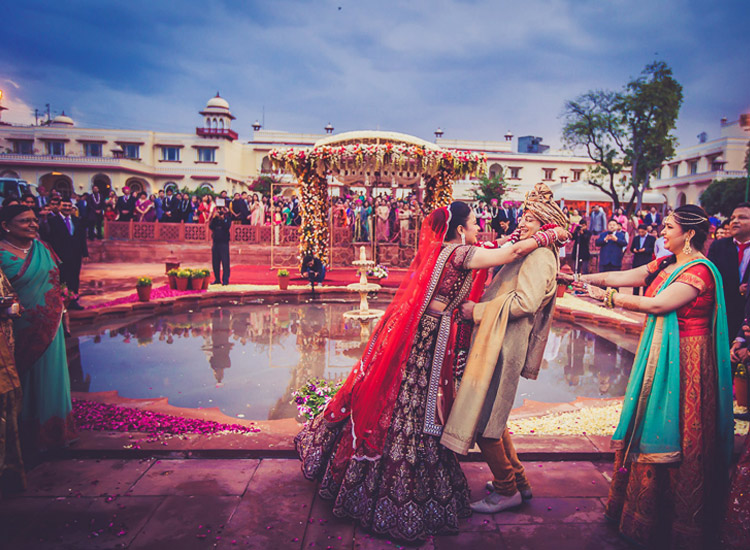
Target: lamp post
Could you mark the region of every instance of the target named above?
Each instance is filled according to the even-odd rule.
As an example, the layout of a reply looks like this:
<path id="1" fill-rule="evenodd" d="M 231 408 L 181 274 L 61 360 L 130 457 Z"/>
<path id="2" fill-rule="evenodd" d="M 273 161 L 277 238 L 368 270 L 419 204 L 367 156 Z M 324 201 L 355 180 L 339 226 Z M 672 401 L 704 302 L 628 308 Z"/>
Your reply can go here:
<path id="1" fill-rule="evenodd" d="M 439 126 L 434 132 L 436 139 L 442 138 L 443 134 L 444 136 L 444 132 Z"/>
<path id="2" fill-rule="evenodd" d="M 746 169 L 747 173 L 745 191 L 745 196 L 744 201 L 747 202 L 750 195 L 750 157 L 748 157 L 748 153 L 746 153 Z M 739 118 L 739 123 L 742 128 L 746 131 L 750 131 L 750 112 L 745 114 L 741 114 Z"/>

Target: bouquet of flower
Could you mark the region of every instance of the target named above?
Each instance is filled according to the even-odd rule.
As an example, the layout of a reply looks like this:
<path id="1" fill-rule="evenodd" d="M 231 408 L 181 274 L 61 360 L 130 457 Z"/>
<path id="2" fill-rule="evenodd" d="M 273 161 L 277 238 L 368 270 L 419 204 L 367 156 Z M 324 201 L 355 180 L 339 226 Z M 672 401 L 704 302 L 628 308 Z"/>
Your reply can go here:
<path id="1" fill-rule="evenodd" d="M 322 379 L 312 379 L 293 393 L 291 403 L 297 406 L 300 415 L 309 421 L 313 419 L 324 410 L 328 403 L 333 397 L 343 384 L 343 381 L 333 382 Z"/>
<path id="2" fill-rule="evenodd" d="M 66 284 L 62 283 L 61 286 L 61 294 L 63 301 L 66 306 L 79 298 L 79 295 L 70 291 Z"/>
<path id="3" fill-rule="evenodd" d="M 367 270 L 367 276 L 375 278 L 380 279 L 386 278 L 388 275 L 388 271 L 387 267 L 381 264 L 379 264 Z"/>

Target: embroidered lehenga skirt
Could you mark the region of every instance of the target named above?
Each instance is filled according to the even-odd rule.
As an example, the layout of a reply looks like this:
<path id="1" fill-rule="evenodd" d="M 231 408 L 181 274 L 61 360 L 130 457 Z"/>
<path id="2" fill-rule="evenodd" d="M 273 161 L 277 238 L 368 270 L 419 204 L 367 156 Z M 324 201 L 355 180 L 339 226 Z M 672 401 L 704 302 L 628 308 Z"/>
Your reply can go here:
<path id="1" fill-rule="evenodd" d="M 303 473 L 307 479 L 320 481 L 319 493 L 321 497 L 334 500 L 333 513 L 339 517 L 350 517 L 372 532 L 405 541 L 423 540 L 431 535 L 454 534 L 458 532 L 458 519 L 470 515 L 468 485 L 455 454 L 441 445 L 438 437 L 423 432 L 433 353 L 437 342 L 439 319 L 425 314 L 421 319 L 407 363 L 394 409 L 389 424 L 382 455 L 375 459 L 350 459 L 341 468 L 335 469 L 332 459 L 340 444 L 351 444 L 351 438 L 342 438 L 342 434 L 352 432 L 350 419 L 337 424 L 327 423 L 321 414 L 303 429 L 294 440 L 302 462 Z"/>
<path id="2" fill-rule="evenodd" d="M 626 538 L 646 547 L 681 550 L 711 548 L 723 508 L 722 489 L 719 485 L 717 425 L 717 375 L 711 335 L 683 336 L 680 343 L 681 380 L 680 387 L 680 416 L 682 457 L 679 462 L 667 463 L 623 462 L 624 450 L 616 451 L 614 472 L 606 510 L 607 517 L 618 522 L 620 531 Z"/>

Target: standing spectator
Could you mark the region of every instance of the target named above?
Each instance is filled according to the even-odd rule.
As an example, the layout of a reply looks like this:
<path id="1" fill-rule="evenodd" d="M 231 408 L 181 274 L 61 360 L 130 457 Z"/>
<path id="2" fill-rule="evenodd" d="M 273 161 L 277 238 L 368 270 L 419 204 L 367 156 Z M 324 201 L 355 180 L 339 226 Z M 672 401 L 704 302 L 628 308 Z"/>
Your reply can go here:
<path id="1" fill-rule="evenodd" d="M 263 205 L 255 193 L 250 199 L 250 203 L 245 207 L 246 217 L 246 224 L 247 220 L 247 216 L 249 215 L 250 224 L 255 226 L 262 225 L 264 220 L 264 209 Z"/>
<path id="2" fill-rule="evenodd" d="M 622 226 L 622 230 L 627 233 L 628 229 L 628 219 L 624 212 L 622 208 L 618 208 L 613 218 Z"/>
<path id="3" fill-rule="evenodd" d="M 92 239 L 96 238 L 101 239 L 103 238 L 103 225 L 105 205 L 105 199 L 99 188 L 95 184 L 91 197 L 92 222 L 89 231 L 89 238 Z"/>
<path id="4" fill-rule="evenodd" d="M 50 220 L 59 215 L 61 204 L 61 200 L 59 196 L 51 196 L 46 206 L 41 209 L 39 213 L 38 223 L 39 227 L 39 238 L 45 241 L 49 241 L 50 233 Z"/>
<path id="5" fill-rule="evenodd" d="M 590 220 L 590 229 L 593 235 L 597 235 L 605 231 L 607 223 L 606 216 L 603 210 L 600 206 L 595 204 L 591 209 Z"/>
<path id="6" fill-rule="evenodd" d="M 37 189 L 38 196 L 36 198 L 36 202 L 37 210 L 39 210 L 48 204 L 49 200 L 47 189 L 43 186 L 39 186 Z"/>
<path id="7" fill-rule="evenodd" d="M 571 225 L 576 225 L 581 223 L 582 217 L 577 209 L 574 208 L 570 210 L 569 221 Z"/>
<path id="8" fill-rule="evenodd" d="M 600 247 L 599 262 L 599 272 L 620 271 L 622 266 L 623 250 L 627 245 L 624 233 L 618 230 L 618 222 L 614 219 L 609 221 L 607 228 L 608 232 L 600 234 L 596 241 L 596 245 Z"/>
<path id="9" fill-rule="evenodd" d="M 40 210 L 37 208 L 36 201 L 35 197 L 31 194 L 25 194 L 20 198 L 20 203 L 23 205 L 33 209 L 36 213 Z"/>
<path id="10" fill-rule="evenodd" d="M 190 199 L 190 210 L 187 223 L 197 223 L 200 213 L 199 211 L 200 203 L 199 199 L 197 195 L 192 195 Z"/>
<path id="11" fill-rule="evenodd" d="M 178 203 L 178 218 L 176 221 L 187 223 L 189 222 L 191 211 L 191 204 L 190 195 L 187 193 L 182 193 L 180 199 Z"/>
<path id="12" fill-rule="evenodd" d="M 248 206 L 245 200 L 242 198 L 240 193 L 235 193 L 232 201 L 230 205 L 230 211 L 233 222 L 246 225 L 248 224 L 250 215 L 248 212 Z"/>
<path id="13" fill-rule="evenodd" d="M 656 207 L 652 206 L 648 214 L 647 213 L 644 220 L 647 225 L 652 225 L 656 227 L 661 226 L 661 217 L 656 208 Z"/>
<path id="14" fill-rule="evenodd" d="M 215 206 L 213 202 L 210 194 L 203 195 L 203 197 L 199 206 L 199 218 L 198 223 L 208 223 L 211 218 L 212 220 L 215 209 Z"/>
<path id="15" fill-rule="evenodd" d="M 386 203 L 385 198 L 379 197 L 376 202 L 375 214 L 376 228 L 375 230 L 377 242 L 388 242 L 390 238 L 388 219 L 389 219 L 390 209 Z"/>
<path id="16" fill-rule="evenodd" d="M 654 237 L 648 234 L 646 225 L 640 225 L 629 249 L 633 254 L 632 268 L 636 268 L 648 264 L 652 261 L 654 255 L 655 241 Z M 633 295 L 639 295 L 641 287 L 633 287 Z"/>
<path id="17" fill-rule="evenodd" d="M 173 190 L 171 187 L 166 190 L 166 196 L 164 200 L 163 207 L 163 214 L 161 220 L 166 223 L 174 223 L 180 221 L 175 218 L 175 211 L 176 213 L 175 204 L 175 198 L 173 194 Z"/>
<path id="18" fill-rule="evenodd" d="M 72 216 L 73 208 L 70 198 L 66 198 L 61 200 L 61 209 L 59 214 L 50 217 L 48 242 L 60 260 L 60 281 L 66 285 L 71 292 L 78 295 L 80 286 L 80 274 L 83 258 L 88 256 L 88 252 L 85 228 L 79 219 Z M 83 310 L 76 299 L 67 307 L 72 310 Z"/>
<path id="19" fill-rule="evenodd" d="M 11 281 L 21 307 L 20 317 L 14 318 L 15 364 L 21 379 L 23 398 L 21 421 L 28 434 L 31 448 L 48 449 L 65 446 L 76 437 L 72 409 L 69 376 L 64 335 L 61 321 L 64 307 L 60 291 L 58 264 L 48 246 L 37 240 L 37 219 L 33 211 L 24 206 L 0 209 L 0 268 Z"/>
<path id="20" fill-rule="evenodd" d="M 571 255 L 575 273 L 585 274 L 589 274 L 590 250 L 590 241 L 592 234 L 587 227 L 587 223 L 585 219 L 581 219 L 579 224 L 573 228 L 572 235 L 573 245 Z"/>
<path id="21" fill-rule="evenodd" d="M 133 219 L 135 204 L 135 198 L 131 195 L 129 187 L 123 187 L 123 195 L 117 199 L 116 210 L 118 214 L 118 221 L 129 221 Z"/>
<path id="22" fill-rule="evenodd" d="M 748 266 L 750 262 L 750 203 L 740 203 L 733 211 L 730 219 L 729 230 L 730 236 L 714 241 L 709 249 L 708 258 L 715 264 L 722 276 L 725 300 L 727 309 L 728 323 L 730 338 L 733 339 L 738 335 L 742 320 L 750 273 Z"/>
<path id="23" fill-rule="evenodd" d="M 221 284 L 225 286 L 229 284 L 230 270 L 229 243 L 231 223 L 229 209 L 225 207 L 218 207 L 213 210 L 209 224 L 209 228 L 212 232 L 213 245 L 212 246 L 212 261 L 214 276 L 214 280 L 212 284 Z"/>
<path id="24" fill-rule="evenodd" d="M 137 199 L 135 209 L 135 220 L 141 222 L 152 222 L 156 220 L 155 206 L 153 200 L 150 199 L 145 191 L 142 191 Z"/>
<path id="25" fill-rule="evenodd" d="M 164 213 L 164 208 L 165 194 L 164 190 L 159 190 L 157 196 L 153 199 L 156 217 L 156 221 L 161 221 Z"/>

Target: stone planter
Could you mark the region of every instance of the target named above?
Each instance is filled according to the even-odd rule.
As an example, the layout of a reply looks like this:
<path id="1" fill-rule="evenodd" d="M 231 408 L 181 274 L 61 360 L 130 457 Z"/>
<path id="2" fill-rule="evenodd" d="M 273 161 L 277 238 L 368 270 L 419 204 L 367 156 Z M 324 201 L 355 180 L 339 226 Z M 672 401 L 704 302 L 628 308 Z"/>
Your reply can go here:
<path id="1" fill-rule="evenodd" d="M 189 279 L 190 278 L 183 278 L 177 277 L 176 280 L 176 290 L 178 290 L 183 291 L 188 289 Z"/>
<path id="2" fill-rule="evenodd" d="M 287 290 L 289 283 L 289 277 L 287 276 L 278 276 L 279 289 L 283 290 Z"/>
<path id="3" fill-rule="evenodd" d="M 152 285 L 147 285 L 145 286 L 140 286 L 136 287 L 137 292 L 138 296 L 140 302 L 146 302 L 150 301 L 150 298 L 152 289 Z"/>

